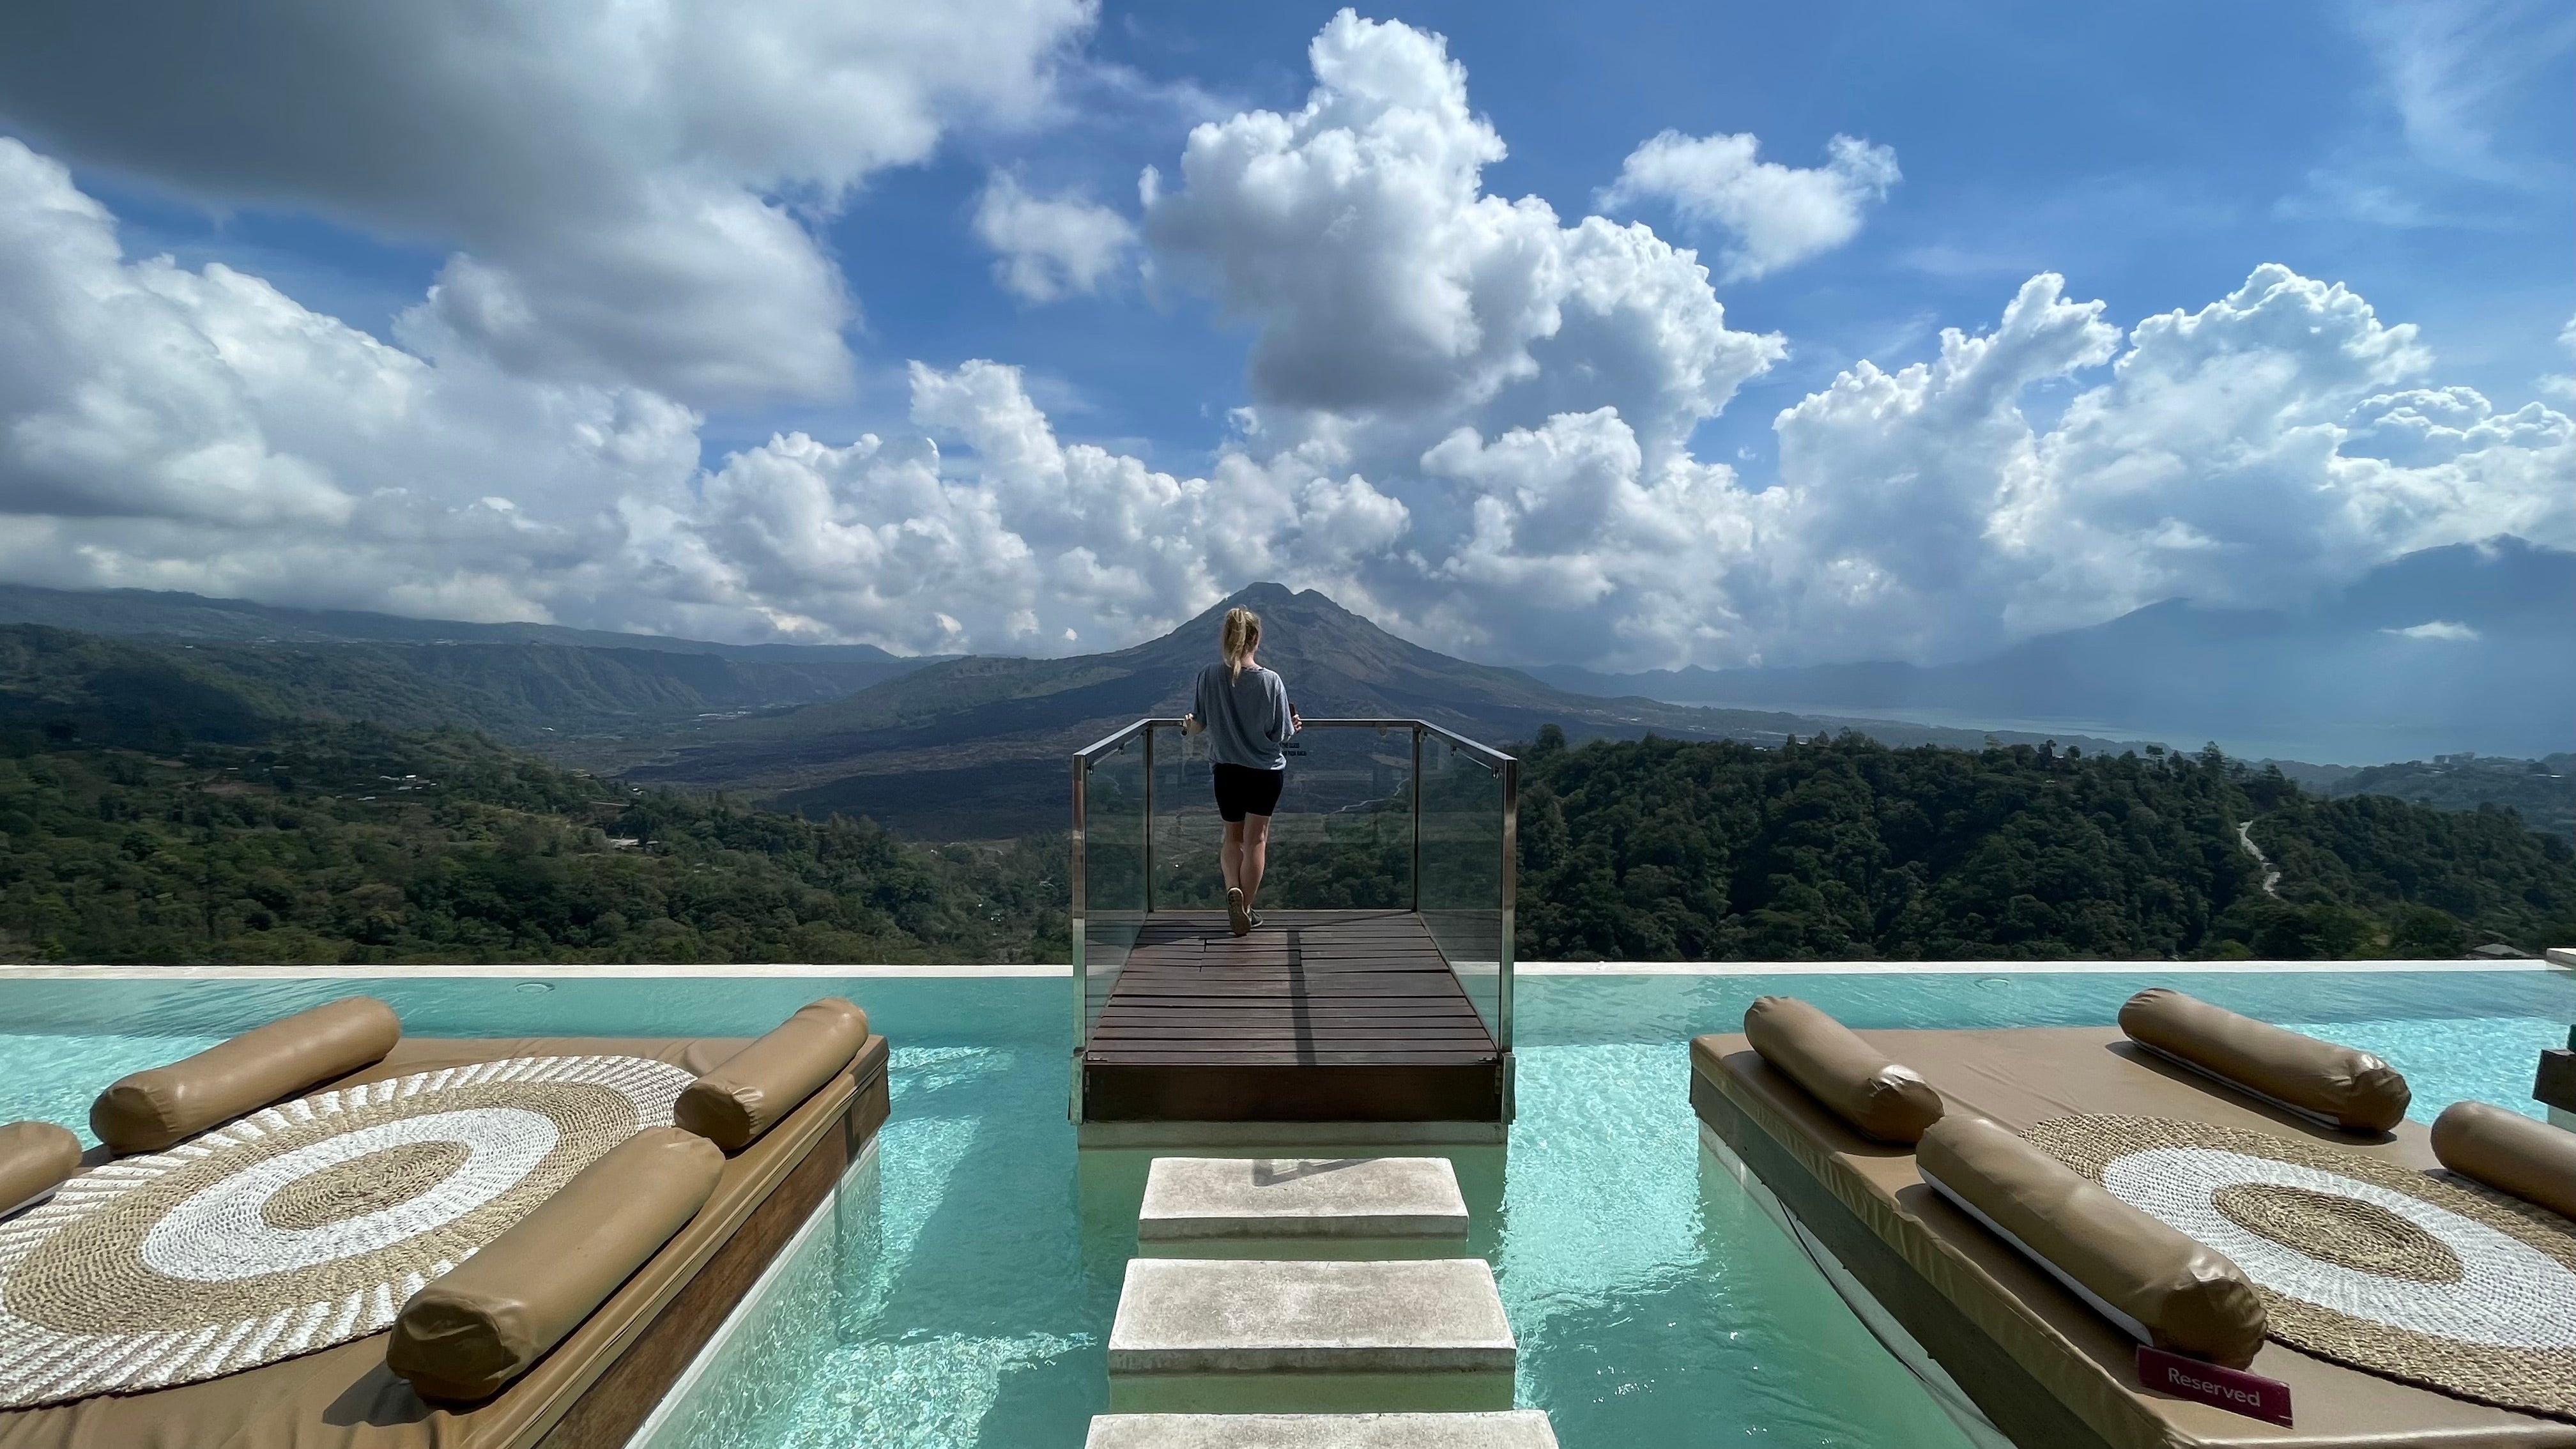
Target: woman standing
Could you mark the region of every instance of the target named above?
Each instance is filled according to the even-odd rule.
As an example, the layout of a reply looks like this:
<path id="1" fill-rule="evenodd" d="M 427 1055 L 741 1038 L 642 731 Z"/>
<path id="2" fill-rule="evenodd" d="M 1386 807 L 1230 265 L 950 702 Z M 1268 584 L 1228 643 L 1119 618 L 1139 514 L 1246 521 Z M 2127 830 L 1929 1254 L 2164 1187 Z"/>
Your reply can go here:
<path id="1" fill-rule="evenodd" d="M 1261 923 L 1252 909 L 1265 868 L 1268 831 L 1285 780 L 1284 742 L 1302 726 L 1279 675 L 1260 666 L 1255 658 L 1262 626 L 1256 613 L 1238 606 L 1227 611 L 1221 635 L 1221 662 L 1207 666 L 1196 679 L 1193 707 L 1182 723 L 1185 735 L 1204 731 L 1210 736 L 1215 800 L 1225 828 L 1221 859 L 1230 927 L 1240 937 Z"/>

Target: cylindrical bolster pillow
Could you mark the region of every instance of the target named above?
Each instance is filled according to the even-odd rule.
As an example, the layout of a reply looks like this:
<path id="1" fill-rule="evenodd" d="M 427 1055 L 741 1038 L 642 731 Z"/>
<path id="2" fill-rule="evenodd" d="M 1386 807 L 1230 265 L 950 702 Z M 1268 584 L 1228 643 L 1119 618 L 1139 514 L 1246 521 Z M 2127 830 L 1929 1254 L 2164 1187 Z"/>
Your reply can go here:
<path id="1" fill-rule="evenodd" d="M 110 1086 L 92 1105 L 90 1126 L 100 1141 L 121 1155 L 157 1151 L 326 1081 L 357 1071 L 384 1059 L 400 1039 L 400 1021 L 386 1003 L 355 996 L 326 1004 L 249 1031 L 176 1063 L 129 1075 Z"/>
<path id="2" fill-rule="evenodd" d="M 1917 1168 L 1930 1185 L 1995 1231 L 2133 1336 L 2156 1346 L 2241 1368 L 2252 1361 L 2266 1334 L 2266 1313 L 2255 1287 L 2233 1261 L 2120 1199 L 2007 1129 L 1987 1119 L 1954 1115 L 1926 1131 L 1917 1149 Z"/>
<path id="3" fill-rule="evenodd" d="M 2437 1158 L 2445 1167 L 2505 1193 L 2576 1219 L 2576 1134 L 2488 1103 L 2463 1100 L 2444 1110 L 2433 1124 L 2429 1140 Z"/>
<path id="4" fill-rule="evenodd" d="M 675 1122 L 730 1151 L 738 1151 L 763 1134 L 849 1065 L 869 1036 L 865 1011 L 837 996 L 812 1002 L 684 1090 L 674 1108 Z"/>
<path id="5" fill-rule="evenodd" d="M 2299 1113 L 2353 1131 L 2385 1132 L 2403 1119 L 2412 1096 L 2403 1075 L 2374 1055 L 2268 1025 L 2164 987 L 2140 992 L 2121 1007 L 2118 1020 L 2123 1031 L 2142 1046 Z"/>
<path id="6" fill-rule="evenodd" d="M 5 1214 L 54 1189 L 79 1171 L 83 1153 L 77 1136 L 69 1130 L 48 1122 L 23 1121 L 0 1125 L 0 1214 Z"/>
<path id="7" fill-rule="evenodd" d="M 702 1137 L 674 1127 L 647 1128 L 609 1151 L 503 1233 L 442 1278 L 415 1293 L 399 1312 L 386 1351 L 386 1365 L 426 1399 L 473 1402 L 495 1394 L 571 1333 L 694 1216 L 711 1194 L 725 1165 L 724 1153 Z"/>
<path id="8" fill-rule="evenodd" d="M 1938 1092 L 1915 1072 L 1888 1059 L 1822 1010 L 1794 997 L 1766 996 L 1753 1002 L 1743 1021 L 1748 1041 L 1768 1064 L 1788 1076 L 1833 1113 L 1864 1134 L 1886 1142 L 1911 1143 L 1943 1115 L 1944 1103 Z"/>

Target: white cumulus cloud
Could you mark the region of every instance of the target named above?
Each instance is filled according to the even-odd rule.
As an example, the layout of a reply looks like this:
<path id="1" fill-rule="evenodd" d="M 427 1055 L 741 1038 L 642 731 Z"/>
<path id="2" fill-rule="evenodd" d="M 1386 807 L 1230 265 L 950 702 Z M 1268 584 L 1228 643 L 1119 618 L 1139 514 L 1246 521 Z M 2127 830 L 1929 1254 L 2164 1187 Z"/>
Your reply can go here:
<path id="1" fill-rule="evenodd" d="M 2541 390 L 2572 405 L 2576 405 L 2576 374 L 2552 374 L 2544 377 L 2540 383 Z M 2572 316 L 2559 333 L 2557 339 L 2560 346 L 2571 354 L 2576 354 L 2576 316 Z"/>
<path id="2" fill-rule="evenodd" d="M 2468 625 L 2453 621 L 2435 620 L 2402 628 L 2387 628 L 2379 632 L 2396 636 L 2425 641 L 2458 642 L 2477 641 L 2481 636 L 2479 631 Z"/>
<path id="3" fill-rule="evenodd" d="M 1113 209 L 1074 196 L 1042 197 L 1027 192 L 1012 172 L 996 171 L 979 198 L 972 226 L 979 240 L 998 254 L 994 275 L 1004 287 L 1027 302 L 1042 303 L 1098 291 L 1126 262 L 1136 240 L 1136 227 Z"/>
<path id="4" fill-rule="evenodd" d="M 852 374 L 841 330 L 857 317 L 848 285 L 807 224 L 838 209 L 874 171 L 923 159 L 955 124 L 1019 124 L 1044 106 L 1058 53 L 1093 22 L 1091 0 L 959 0 L 935 6 L 790 0 L 575 0 L 537 5 L 357 5 L 281 0 L 252 12 L 182 5 L 141 26 L 93 9 L 0 8 L 0 115 L 61 156 L 145 177 L 219 209 L 251 206 L 307 210 L 383 238 L 452 251 L 429 298 L 406 321 L 405 340 L 427 354 L 477 350 L 514 370 L 554 380 L 642 384 L 694 403 L 841 392 Z"/>
<path id="5" fill-rule="evenodd" d="M 1600 197 L 1606 211 L 1629 211 L 1648 201 L 1665 202 L 1686 225 L 1703 230 L 1723 230 L 1734 238 L 1726 254 L 1729 279 L 1754 279 L 1788 267 L 1848 243 L 1861 229 L 1867 208 L 1881 200 L 1901 178 L 1894 149 L 1838 134 L 1829 141 L 1827 165 L 1801 169 L 1757 159 L 1758 138 L 1750 133 L 1690 137 L 1669 129 L 1649 139 L 1625 158 L 1619 178 Z"/>
<path id="6" fill-rule="evenodd" d="M 0 137 L 0 575 L 40 583 L 178 588 L 313 603 L 365 601 L 400 611 L 477 618 L 548 618 L 551 600 L 612 591 L 621 506 L 684 497 L 697 461 L 697 414 L 652 392 L 626 387 L 527 383 L 472 355 L 433 363 L 307 310 L 263 281 L 219 265 L 192 272 L 159 258 L 124 259 L 108 216 L 56 162 Z M 629 601 L 601 601 L 601 617 L 621 615 Z"/>
<path id="7" fill-rule="evenodd" d="M 2503 416 L 2473 389 L 2402 390 L 2433 362 L 2409 324 L 2386 325 L 2351 291 L 2266 264 L 2230 295 L 2198 310 L 2146 318 L 2123 336 L 2102 321 L 2100 304 L 2071 305 L 2054 275 L 2029 282 L 1988 337 L 1945 332 L 1941 360 L 1886 373 L 1863 363 L 1779 418 L 1783 479 L 1800 493 L 1809 554 L 1799 576 L 1866 579 L 1867 588 L 1802 621 L 1798 647 L 1825 658 L 1862 648 L 1872 633 L 1912 658 L 1950 656 L 2177 596 L 2224 604 L 2290 604 L 2407 551 L 2510 532 L 2563 547 L 2576 541 L 2576 425 L 2537 403 Z M 2034 428 L 2021 405 L 2037 384 L 2086 381 L 2107 360 L 2109 376 L 2076 392 L 2052 427 Z"/>
<path id="8" fill-rule="evenodd" d="M 1248 110 L 1192 131 L 1171 176 L 1148 183 L 1136 257 L 1160 288 L 1197 289 L 1251 327 L 1251 399 L 1205 463 L 1181 470 L 1061 435 L 1008 359 L 911 366 L 907 416 L 860 437 L 792 433 L 702 459 L 694 391 L 580 367 L 533 367 L 479 332 L 440 327 L 447 292 L 388 340 L 311 311 L 253 275 L 125 254 L 111 216 L 50 157 L 0 139 L 0 576 L 55 585 L 156 587 L 453 617 L 526 618 L 724 638 L 860 639 L 908 649 L 1056 652 L 1130 644 L 1257 578 L 1318 587 L 1432 645 L 1491 659 L 1640 667 L 1964 655 L 2177 595 L 2219 603 L 2286 604 L 2409 550 L 2506 533 L 2576 547 L 2576 422 L 2542 402 L 2497 400 L 2443 378 L 2422 339 L 2345 287 L 2268 264 L 2205 306 L 2128 320 L 2042 273 L 1920 360 L 1858 363 L 1777 414 L 1778 474 L 1753 478 L 1692 452 L 1692 434 L 1783 354 L 1784 339 L 1731 329 L 1707 268 L 1652 230 L 1483 191 L 1502 144 L 1437 35 L 1341 14 L 1313 42 L 1314 90 L 1296 112 Z M 492 305 L 547 338 L 592 336 L 550 311 L 512 313 L 504 286 Z M 546 305 L 594 307 L 609 293 L 576 288 Z"/>
<path id="9" fill-rule="evenodd" d="M 1316 87 L 1298 112 L 1249 111 L 1192 130 L 1173 181 L 1150 171 L 1144 179 L 1145 231 L 1158 274 L 1214 297 L 1228 314 L 1258 326 L 1249 367 L 1253 394 L 1274 437 L 1301 437 L 1374 424 L 1387 451 L 1409 456 L 1462 422 L 1503 424 L 1611 405 L 1637 431 L 1649 456 L 1660 457 L 1783 353 L 1780 338 L 1731 330 L 1696 258 L 1639 227 L 1589 217 L 1569 228 L 1536 196 L 1511 201 L 1482 191 L 1482 168 L 1506 155 L 1502 137 L 1468 105 L 1466 73 L 1438 36 L 1397 23 L 1368 22 L 1343 10 L 1309 46 Z"/>

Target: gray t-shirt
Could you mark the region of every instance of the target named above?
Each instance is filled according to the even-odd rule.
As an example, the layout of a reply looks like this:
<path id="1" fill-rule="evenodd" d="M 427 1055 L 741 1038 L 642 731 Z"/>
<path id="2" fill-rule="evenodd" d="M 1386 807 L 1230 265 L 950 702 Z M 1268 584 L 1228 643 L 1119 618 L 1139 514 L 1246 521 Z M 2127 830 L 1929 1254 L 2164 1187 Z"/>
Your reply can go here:
<path id="1" fill-rule="evenodd" d="M 1285 768 L 1284 744 L 1293 732 L 1290 704 L 1283 678 L 1273 671 L 1256 666 L 1244 668 L 1237 677 L 1229 678 L 1229 668 L 1222 663 L 1207 666 L 1196 679 L 1192 712 L 1206 729 L 1214 761 L 1253 769 L 1278 770 Z"/>

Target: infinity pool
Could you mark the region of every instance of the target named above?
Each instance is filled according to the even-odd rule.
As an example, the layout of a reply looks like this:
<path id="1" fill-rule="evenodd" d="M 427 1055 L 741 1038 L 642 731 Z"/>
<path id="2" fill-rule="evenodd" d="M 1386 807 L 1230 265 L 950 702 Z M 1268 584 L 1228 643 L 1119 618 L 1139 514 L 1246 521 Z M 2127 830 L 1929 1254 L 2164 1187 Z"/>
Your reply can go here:
<path id="1" fill-rule="evenodd" d="M 674 1396 L 637 1449 L 845 1449 L 849 1446 L 1075 1446 L 1107 1398 L 1104 1342 L 1132 1238 L 1144 1153 L 1079 1153 L 1064 1115 L 1070 1015 L 1063 979 L 340 980 L 326 981 L 0 981 L 0 1121 L 35 1116 L 77 1126 L 104 1081 L 317 1001 L 362 990 L 390 1001 L 415 1035 L 749 1033 L 823 993 L 858 999 L 893 1040 L 893 1121 L 701 1374 Z M 1713 1445 L 1962 1446 L 1967 1441 L 1733 1181 L 1702 1158 L 1686 1096 L 1688 1036 L 1735 1027 L 1752 997 L 1776 990 L 1807 997 L 1858 1027 L 2105 1024 L 2132 990 L 2159 983 L 2381 1053 L 2410 1075 L 2419 1119 L 2465 1097 L 2526 1110 L 2534 1060 L 2576 1021 L 2576 979 L 2558 971 L 2278 973 L 2149 970 L 2126 974 L 1670 976 L 1527 976 L 1519 983 L 1518 1116 L 1508 1147 L 1460 1160 L 1479 1214 L 1474 1250 L 1492 1261 L 1521 1344 L 1519 1403 L 1548 1410 L 1567 1449 Z"/>

